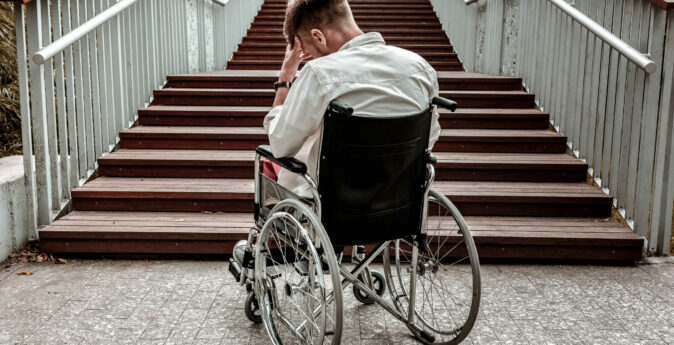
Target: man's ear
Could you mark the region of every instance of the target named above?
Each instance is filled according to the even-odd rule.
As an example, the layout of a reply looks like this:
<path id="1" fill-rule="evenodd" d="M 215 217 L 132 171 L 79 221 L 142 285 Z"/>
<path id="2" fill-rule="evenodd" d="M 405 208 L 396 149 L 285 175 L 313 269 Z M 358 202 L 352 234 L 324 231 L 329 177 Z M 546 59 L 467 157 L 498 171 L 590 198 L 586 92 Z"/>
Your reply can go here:
<path id="1" fill-rule="evenodd" d="M 317 29 L 311 29 L 310 33 L 315 43 L 320 46 L 326 46 L 327 44 L 325 36 L 321 30 Z"/>

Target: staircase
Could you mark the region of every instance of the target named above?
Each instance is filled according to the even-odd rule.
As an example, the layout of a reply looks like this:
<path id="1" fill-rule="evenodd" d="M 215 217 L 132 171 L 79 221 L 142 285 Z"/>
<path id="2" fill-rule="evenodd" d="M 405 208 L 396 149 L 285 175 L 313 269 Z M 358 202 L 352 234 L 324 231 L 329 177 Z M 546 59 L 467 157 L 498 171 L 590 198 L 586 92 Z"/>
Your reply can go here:
<path id="1" fill-rule="evenodd" d="M 225 71 L 168 76 L 166 88 L 154 91 L 154 104 L 139 111 L 139 126 L 120 132 L 121 149 L 98 159 L 101 176 L 72 191 L 73 212 L 39 231 L 42 245 L 47 251 L 65 254 L 133 254 L 138 255 L 229 254 L 235 242 L 245 237 L 252 223 L 254 147 L 268 142 L 261 121 L 270 108 L 274 95 L 272 88 L 283 58 L 285 44 L 281 34 L 285 5 L 284 0 L 267 0 Z M 438 158 L 435 188 L 447 195 L 462 211 L 475 238 L 481 258 L 554 259 L 625 261 L 641 259 L 643 240 L 611 217 L 612 197 L 586 183 L 587 164 L 566 154 L 566 137 L 549 129 L 549 115 L 536 109 L 534 95 L 523 91 L 520 79 L 462 72 L 462 67 L 428 0 L 349 0 L 356 19 L 364 31 L 380 31 L 387 42 L 416 52 L 425 57 L 437 70 L 442 96 L 457 101 L 460 108 L 456 113 L 440 110 L 441 136 L 433 149 Z"/>

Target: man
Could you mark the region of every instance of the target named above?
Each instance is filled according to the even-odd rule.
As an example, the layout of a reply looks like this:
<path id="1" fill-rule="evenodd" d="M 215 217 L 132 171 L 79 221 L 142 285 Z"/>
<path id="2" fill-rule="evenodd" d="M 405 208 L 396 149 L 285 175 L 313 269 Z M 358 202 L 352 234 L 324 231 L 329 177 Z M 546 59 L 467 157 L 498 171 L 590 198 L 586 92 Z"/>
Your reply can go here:
<path id="1" fill-rule="evenodd" d="M 284 33 L 289 43 L 279 77 L 279 82 L 275 83 L 276 94 L 272 110 L 265 116 L 264 125 L 268 132 L 271 149 L 275 157 L 288 157 L 293 156 L 307 164 L 309 174 L 316 179 L 321 130 L 324 112 L 331 101 L 337 99 L 352 107 L 356 116 L 398 116 L 416 114 L 428 108 L 431 98 L 438 95 L 437 73 L 422 57 L 410 51 L 386 45 L 381 35 L 375 32 L 365 34 L 357 25 L 346 0 L 290 0 L 286 13 Z M 287 171 L 281 171 L 278 179 L 279 183 L 302 197 L 311 197 L 309 187 L 303 179 Z M 433 113 L 430 142 L 430 148 L 439 137 L 440 129 L 437 113 Z M 300 63 L 309 58 L 314 58 L 307 62 L 294 82 Z"/>

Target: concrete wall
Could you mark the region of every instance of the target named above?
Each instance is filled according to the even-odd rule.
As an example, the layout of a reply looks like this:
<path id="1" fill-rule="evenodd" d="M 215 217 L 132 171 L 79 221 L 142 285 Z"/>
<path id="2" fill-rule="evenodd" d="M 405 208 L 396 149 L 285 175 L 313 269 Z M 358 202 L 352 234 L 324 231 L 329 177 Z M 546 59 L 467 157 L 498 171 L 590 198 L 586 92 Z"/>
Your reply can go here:
<path id="1" fill-rule="evenodd" d="M 34 229 L 30 224 L 28 201 L 29 200 L 25 182 L 22 156 L 11 156 L 0 159 L 0 262 L 8 257 L 11 252 L 20 248 L 29 241 L 37 238 Z"/>

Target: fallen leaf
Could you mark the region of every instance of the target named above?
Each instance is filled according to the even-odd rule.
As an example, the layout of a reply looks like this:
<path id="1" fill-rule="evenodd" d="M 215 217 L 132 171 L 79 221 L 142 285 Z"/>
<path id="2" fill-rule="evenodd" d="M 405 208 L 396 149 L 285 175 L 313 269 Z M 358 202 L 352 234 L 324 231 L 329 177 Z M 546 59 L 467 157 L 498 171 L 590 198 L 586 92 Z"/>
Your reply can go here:
<path id="1" fill-rule="evenodd" d="M 149 264 L 149 260 L 147 259 L 145 259 L 145 263 L 148 264 Z"/>
<path id="2" fill-rule="evenodd" d="M 44 261 L 45 259 L 46 258 L 42 255 L 40 255 L 35 257 L 35 262 L 40 263 Z"/>
<path id="3" fill-rule="evenodd" d="M 21 271 L 16 274 L 18 275 L 24 275 L 29 276 L 33 275 L 33 272 L 29 271 Z"/>
<path id="4" fill-rule="evenodd" d="M 67 260 L 61 258 L 57 258 L 55 262 L 57 264 L 67 264 Z"/>

